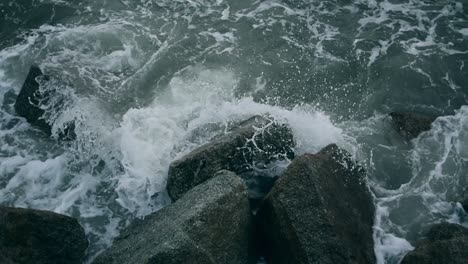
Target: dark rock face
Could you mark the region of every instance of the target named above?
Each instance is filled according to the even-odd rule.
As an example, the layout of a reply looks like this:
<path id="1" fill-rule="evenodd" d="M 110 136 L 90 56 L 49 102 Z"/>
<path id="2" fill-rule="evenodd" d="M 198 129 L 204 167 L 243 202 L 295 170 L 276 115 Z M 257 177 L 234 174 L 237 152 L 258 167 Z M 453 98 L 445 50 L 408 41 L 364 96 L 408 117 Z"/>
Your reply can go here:
<path id="1" fill-rule="evenodd" d="M 172 163 L 169 169 L 167 188 L 170 197 L 174 200 L 179 199 L 182 195 L 195 186 L 209 179 L 219 170 L 229 170 L 239 174 L 249 170 L 249 168 L 257 163 L 267 163 L 272 160 L 283 157 L 292 158 L 294 154 L 293 150 L 294 142 L 291 131 L 287 126 L 278 124 L 267 118 L 259 116 L 255 116 L 243 122 L 228 134 L 215 139 L 214 141 L 195 150 L 190 153 L 183 158 Z M 264 128 L 261 132 L 258 128 Z"/>
<path id="2" fill-rule="evenodd" d="M 50 80 L 49 76 L 43 74 L 39 67 L 32 65 L 20 92 L 17 97 L 14 107 L 17 114 L 25 118 L 32 125 L 38 128 L 50 136 L 51 135 L 52 127 L 50 123 L 43 119 L 45 111 L 41 107 L 47 104 L 50 97 L 57 94 L 53 91 L 41 92 L 39 80 L 46 82 Z M 59 131 L 57 136 L 61 140 L 72 140 L 76 138 L 75 129 L 75 121 L 71 121 L 66 124 L 64 128 Z M 63 103 L 53 106 L 59 108 L 63 107 Z"/>
<path id="3" fill-rule="evenodd" d="M 270 193 L 266 197 L 258 213 L 258 224 L 264 237 L 266 246 L 264 254 L 270 264 L 295 263 L 324 263 L 328 264 L 347 263 L 375 263 L 372 230 L 375 207 L 365 182 L 365 172 L 350 159 L 349 154 L 334 145 L 330 145 L 316 154 L 306 154 L 295 159 L 288 168 L 284 175 L 280 177 Z"/>
<path id="4" fill-rule="evenodd" d="M 464 264 L 468 262 L 468 229 L 460 225 L 445 223 L 435 225 L 431 228 L 427 236 L 427 239 L 420 241 L 415 250 L 407 254 L 401 262 L 403 264 L 444 264 L 448 263 L 455 264 Z"/>
<path id="5" fill-rule="evenodd" d="M 15 110 L 18 115 L 24 117 L 32 125 L 37 127 L 49 135 L 51 134 L 51 125 L 42 118 L 44 114 L 44 110 L 40 107 L 42 101 L 46 99 L 46 95 L 42 94 L 39 90 L 40 85 L 37 80 L 39 78 L 48 79 L 48 77 L 43 74 L 39 67 L 35 66 L 31 66 L 30 70 L 26 79 L 17 98 L 15 105 Z"/>
<path id="6" fill-rule="evenodd" d="M 463 196 L 461 202 L 460 202 L 465 211 L 468 212 L 468 187 L 465 187 L 465 189 L 463 193 Z"/>
<path id="7" fill-rule="evenodd" d="M 0 263 L 31 264 L 61 264 L 65 263 L 76 264 L 82 263 L 88 244 L 83 228 L 79 224 L 76 219 L 66 216 L 50 212 L 28 209 L 0 207 Z"/>
<path id="8" fill-rule="evenodd" d="M 389 114 L 392 119 L 392 124 L 399 134 L 403 136 L 405 139 L 410 140 L 417 137 L 421 132 L 427 131 L 431 129 L 431 123 L 437 118 L 434 116 L 432 116 L 414 113 L 400 112 L 393 112 Z"/>
<path id="9" fill-rule="evenodd" d="M 221 263 L 244 264 L 254 261 L 251 250 L 252 246 L 252 225 L 246 185 L 237 175 L 228 171 L 221 171 L 208 181 L 194 188 L 176 202 L 134 223 L 124 231 L 111 248 L 101 256 L 96 259 L 95 264 L 127 264 L 144 263 L 161 264 L 198 263 L 215 264 Z"/>

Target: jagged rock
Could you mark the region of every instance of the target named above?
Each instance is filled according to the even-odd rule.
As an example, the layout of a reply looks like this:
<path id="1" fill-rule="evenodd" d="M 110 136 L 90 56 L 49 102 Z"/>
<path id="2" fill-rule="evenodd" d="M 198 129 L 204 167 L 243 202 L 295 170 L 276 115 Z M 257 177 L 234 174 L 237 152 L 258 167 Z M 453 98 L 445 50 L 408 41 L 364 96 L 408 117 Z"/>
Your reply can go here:
<path id="1" fill-rule="evenodd" d="M 110 249 L 96 259 L 95 264 L 115 264 L 156 263 L 172 264 L 187 263 L 197 264 L 201 263 L 212 264 L 224 263 L 231 264 L 245 264 L 254 262 L 252 248 L 252 225 L 246 185 L 237 175 L 228 171 L 221 171 L 210 180 L 194 188 L 176 202 L 134 223 L 125 230 Z"/>
<path id="2" fill-rule="evenodd" d="M 37 79 L 40 78 L 47 80 L 49 77 L 43 74 L 39 67 L 32 65 L 26 79 L 23 85 L 15 103 L 15 110 L 18 115 L 24 117 L 31 124 L 37 127 L 49 135 L 51 134 L 51 125 L 43 119 L 44 111 L 41 107 L 42 101 L 46 100 L 46 96 L 39 91 L 40 85 Z"/>
<path id="3" fill-rule="evenodd" d="M 468 229 L 460 225 L 445 223 L 433 225 L 428 234 L 427 238 L 419 242 L 415 250 L 407 254 L 402 261 L 401 264 L 444 264 L 448 263 L 453 264 L 466 264 L 468 260 Z"/>
<path id="4" fill-rule="evenodd" d="M 29 209 L 0 207 L 0 263 L 31 264 L 64 264 L 62 263 L 77 264 L 82 263 L 88 244 L 83 228 L 79 224 L 77 220 L 70 217 L 51 212 Z"/>
<path id="5" fill-rule="evenodd" d="M 214 139 L 212 142 L 193 151 L 181 159 L 173 162 L 170 166 L 168 176 L 167 189 L 170 197 L 174 200 L 179 199 L 182 195 L 195 186 L 207 180 L 213 176 L 215 172 L 226 169 L 234 172 L 240 174 L 246 171 L 257 163 L 261 163 L 265 164 L 274 159 L 289 156 L 287 157 L 292 158 L 294 154 L 293 150 L 294 142 L 291 130 L 287 126 L 278 124 L 273 120 L 265 117 L 255 116 L 241 123 L 227 134 Z"/>
<path id="6" fill-rule="evenodd" d="M 393 112 L 389 114 L 392 119 L 392 124 L 398 133 L 406 139 L 410 140 L 417 137 L 421 132 L 427 131 L 431 129 L 431 124 L 436 118 L 435 116 L 419 114 L 415 113 L 403 112 Z"/>
<path id="7" fill-rule="evenodd" d="M 48 135 L 51 135 L 52 127 L 43 117 L 45 112 L 42 108 L 48 101 L 50 96 L 54 95 L 53 91 L 43 92 L 40 91 L 40 86 L 38 79 L 46 82 L 50 79 L 49 76 L 43 74 L 38 66 L 32 65 L 27 77 L 16 100 L 14 107 L 17 114 L 25 118 L 32 125 L 40 129 Z M 72 140 L 76 138 L 75 129 L 75 121 L 71 121 L 66 124 L 65 125 L 64 129 L 59 131 L 58 138 L 62 140 Z M 61 105 L 57 105 L 56 107 L 61 107 Z"/>
<path id="8" fill-rule="evenodd" d="M 329 145 L 316 154 L 306 154 L 295 159 L 289 166 L 284 175 L 280 177 L 271 191 L 266 197 L 258 212 L 257 218 L 259 227 L 262 231 L 265 246 L 264 253 L 269 264 L 298 263 L 321 263 L 325 264 L 354 263 L 375 263 L 372 230 L 375 209 L 373 203 L 371 195 L 366 185 L 364 170 L 351 160 L 348 153 L 334 145 Z"/>

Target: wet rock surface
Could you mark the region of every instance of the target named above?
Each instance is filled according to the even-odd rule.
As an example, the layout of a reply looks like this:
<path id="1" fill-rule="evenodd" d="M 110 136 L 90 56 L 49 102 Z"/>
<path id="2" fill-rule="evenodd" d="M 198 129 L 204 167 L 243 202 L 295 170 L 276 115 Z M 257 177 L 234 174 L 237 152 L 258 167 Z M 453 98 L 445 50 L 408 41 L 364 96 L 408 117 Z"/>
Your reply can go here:
<path id="1" fill-rule="evenodd" d="M 393 112 L 388 115 L 392 118 L 392 124 L 395 130 L 402 136 L 407 140 L 410 140 L 417 137 L 422 132 L 430 130 L 432 122 L 436 119 L 436 116 L 430 115 L 426 115 L 417 113 L 403 112 Z"/>
<path id="2" fill-rule="evenodd" d="M 445 223 L 439 224 L 432 227 L 428 233 L 426 239 L 419 241 L 414 251 L 407 254 L 401 262 L 403 264 L 447 264 L 445 263 L 458 264 L 467 263 L 468 259 L 468 229 L 460 225 Z"/>
<path id="3" fill-rule="evenodd" d="M 284 175 L 279 178 L 272 190 L 265 199 L 257 215 L 258 224 L 265 247 L 263 251 L 268 263 L 274 264 L 289 263 L 375 263 L 372 232 L 373 220 L 375 211 L 371 196 L 365 182 L 365 173 L 360 167 L 353 163 L 348 154 L 334 145 L 330 145 L 316 154 L 306 154 L 295 159 L 287 169 Z"/>
<path id="4" fill-rule="evenodd" d="M 462 197 L 462 198 L 460 202 L 462 206 L 466 213 L 467 212 L 468 214 L 468 187 L 465 187 Z"/>
<path id="5" fill-rule="evenodd" d="M 18 115 L 25 118 L 30 124 L 45 132 L 49 137 L 52 133 L 52 126 L 49 121 L 44 119 L 45 110 L 44 110 L 52 96 L 56 96 L 57 92 L 52 90 L 50 91 L 41 91 L 40 86 L 40 82 L 47 82 L 51 79 L 48 75 L 44 75 L 38 66 L 32 65 L 30 70 L 22 87 L 14 105 L 15 110 Z M 64 127 L 58 131 L 57 135 L 59 140 L 72 140 L 76 138 L 75 129 L 75 121 L 70 121 L 64 125 Z M 63 98 L 56 103 L 53 107 L 59 109 L 63 108 L 67 99 Z"/>
<path id="6" fill-rule="evenodd" d="M 254 116 L 238 125 L 227 134 L 214 139 L 211 143 L 205 145 L 193 151 L 181 159 L 174 162 L 170 165 L 168 177 L 167 189 L 170 196 L 173 200 L 179 199 L 182 195 L 195 186 L 207 180 L 213 176 L 215 172 L 226 169 L 236 173 L 241 174 L 249 170 L 258 163 L 266 164 L 273 160 L 281 159 L 286 157 L 293 158 L 294 154 L 293 149 L 294 145 L 294 141 L 292 133 L 289 127 L 277 123 L 268 117 Z"/>
<path id="7" fill-rule="evenodd" d="M 234 173 L 227 171 L 221 171 L 208 181 L 194 188 L 174 203 L 157 212 L 137 221 L 125 230 L 110 249 L 96 259 L 95 264 L 108 264 L 117 263 L 121 264 L 148 263 L 201 263 L 214 264 L 223 263 L 242 264 L 255 262 L 252 249 L 252 222 L 246 187 L 245 183 Z"/>
<path id="8" fill-rule="evenodd" d="M 0 263 L 10 264 L 61 264 L 66 263 L 75 264 L 81 264 L 88 246 L 88 242 L 85 236 L 84 229 L 78 224 L 77 220 L 67 216 L 45 211 L 18 208 L 0 207 Z"/>
<path id="9" fill-rule="evenodd" d="M 46 100 L 46 95 L 42 94 L 40 90 L 40 85 L 37 79 L 42 78 L 45 82 L 49 77 L 43 74 L 41 70 L 38 66 L 32 65 L 29 72 L 18 96 L 14 106 L 16 113 L 20 116 L 24 117 L 31 125 L 35 126 L 43 131 L 50 136 L 51 132 L 51 125 L 47 121 L 42 118 L 45 112 L 41 107 L 43 100 Z"/>

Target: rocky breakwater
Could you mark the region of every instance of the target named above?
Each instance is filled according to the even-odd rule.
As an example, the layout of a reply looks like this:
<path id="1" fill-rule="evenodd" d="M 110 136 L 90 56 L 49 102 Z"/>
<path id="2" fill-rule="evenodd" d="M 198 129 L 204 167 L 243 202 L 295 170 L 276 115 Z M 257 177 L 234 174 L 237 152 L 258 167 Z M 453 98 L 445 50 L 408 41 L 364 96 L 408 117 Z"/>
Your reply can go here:
<path id="1" fill-rule="evenodd" d="M 18 208 L 0 207 L 0 263 L 5 264 L 61 264 L 65 263 L 70 264 L 79 264 L 83 262 L 88 244 L 83 228 L 79 224 L 77 220 L 70 217 L 51 212 L 29 209 Z"/>
<path id="2" fill-rule="evenodd" d="M 258 212 L 252 208 L 249 202 L 247 179 L 238 175 L 250 170 L 255 162 L 264 164 L 279 159 L 293 156 L 293 137 L 290 129 L 267 117 L 255 116 L 240 124 L 229 133 L 218 138 L 173 163 L 169 175 L 168 189 L 175 202 L 165 208 L 131 224 L 115 241 L 113 246 L 96 259 L 96 264 L 119 263 L 254 263 L 265 258 L 268 263 L 375 263 L 372 235 L 374 208 L 365 180 L 365 172 L 350 159 L 349 154 L 335 145 L 331 145 L 316 154 L 307 154 L 295 158 L 268 194 L 260 203 Z M 223 170 L 230 169 L 236 172 Z"/>

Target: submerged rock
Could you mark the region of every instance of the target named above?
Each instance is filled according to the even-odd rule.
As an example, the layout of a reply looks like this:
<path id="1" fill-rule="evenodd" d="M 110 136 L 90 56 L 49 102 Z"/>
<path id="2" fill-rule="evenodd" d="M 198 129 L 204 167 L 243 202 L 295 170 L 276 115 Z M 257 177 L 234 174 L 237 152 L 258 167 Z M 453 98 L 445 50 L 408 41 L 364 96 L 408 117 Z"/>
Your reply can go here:
<path id="1" fill-rule="evenodd" d="M 443 264 L 447 263 L 456 264 L 466 264 L 468 260 L 468 229 L 460 225 L 445 223 L 435 225 L 431 228 L 427 236 L 427 238 L 419 242 L 415 250 L 407 254 L 401 262 L 403 264 Z"/>
<path id="2" fill-rule="evenodd" d="M 465 191 L 464 189 L 462 200 L 460 202 L 462 206 L 466 213 L 467 212 L 468 214 L 468 187 L 465 187 Z"/>
<path id="3" fill-rule="evenodd" d="M 45 112 L 43 108 L 48 102 L 51 96 L 54 96 L 54 92 L 50 91 L 46 92 L 40 91 L 40 84 L 37 80 L 41 80 L 46 82 L 50 79 L 49 76 L 43 74 L 38 66 L 32 65 L 27 77 L 18 95 L 14 106 L 16 113 L 20 116 L 25 118 L 32 125 L 38 128 L 50 136 L 52 132 L 52 126 L 44 117 Z M 62 140 L 72 140 L 76 138 L 75 129 L 75 121 L 71 121 L 65 124 L 64 128 L 58 131 L 58 138 Z M 54 106 L 59 108 L 64 105 L 59 105 Z"/>
<path id="4" fill-rule="evenodd" d="M 37 80 L 40 78 L 47 80 L 49 77 L 43 74 L 39 67 L 33 65 L 30 69 L 26 79 L 23 85 L 15 103 L 15 110 L 18 115 L 24 117 L 32 125 L 37 127 L 49 135 L 51 134 L 51 125 L 47 121 L 43 119 L 44 111 L 41 107 L 44 100 L 46 100 L 46 96 L 40 92 L 40 85 Z"/>
<path id="5" fill-rule="evenodd" d="M 273 120 L 259 116 L 255 116 L 241 123 L 227 134 L 217 138 L 208 144 L 196 149 L 181 159 L 174 162 L 170 165 L 168 177 L 167 189 L 170 196 L 173 200 L 179 199 L 182 195 L 195 186 L 211 178 L 217 171 L 226 169 L 233 171 L 238 174 L 247 171 L 257 163 L 267 163 L 275 159 L 287 157 L 292 158 L 294 154 L 293 150 L 294 144 L 293 136 L 291 130 L 287 126 L 278 124 Z"/>
<path id="6" fill-rule="evenodd" d="M 62 263 L 77 264 L 82 263 L 88 244 L 83 228 L 79 224 L 76 219 L 51 212 L 28 209 L 0 207 L 0 263 L 31 264 L 64 264 Z"/>
<path id="7" fill-rule="evenodd" d="M 399 134 L 403 136 L 405 139 L 410 140 L 417 137 L 421 132 L 427 131 L 431 129 L 431 124 L 436 118 L 435 116 L 419 114 L 415 113 L 403 112 L 393 112 L 389 114 L 392 119 L 392 124 Z"/>
<path id="8" fill-rule="evenodd" d="M 210 180 L 194 188 L 183 197 L 174 203 L 134 223 L 125 230 L 110 249 L 96 259 L 95 264 L 110 264 L 161 263 L 167 264 L 190 263 L 197 264 L 201 263 L 214 264 L 222 263 L 233 264 L 245 264 L 254 262 L 252 248 L 252 225 L 246 185 L 237 175 L 228 171 L 221 171 Z"/>
<path id="9" fill-rule="evenodd" d="M 264 254 L 269 264 L 296 263 L 363 263 L 375 263 L 372 230 L 375 207 L 365 181 L 365 172 L 351 160 L 348 153 L 334 145 L 330 145 L 316 154 L 306 154 L 295 159 L 267 196 L 258 212 L 258 224 L 264 238 L 265 249 Z"/>

